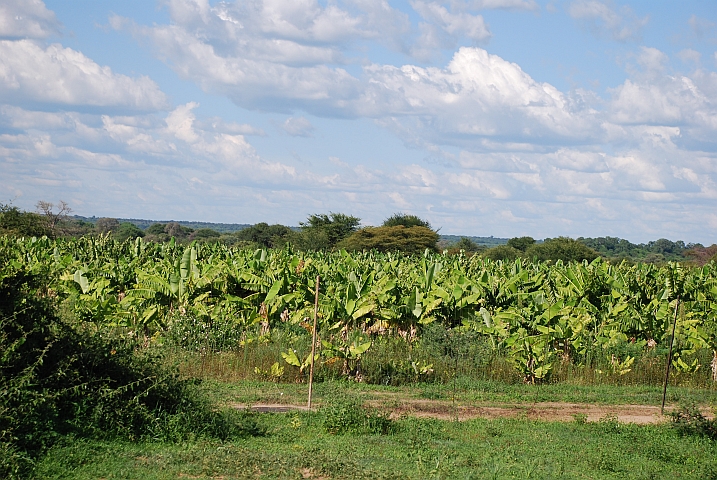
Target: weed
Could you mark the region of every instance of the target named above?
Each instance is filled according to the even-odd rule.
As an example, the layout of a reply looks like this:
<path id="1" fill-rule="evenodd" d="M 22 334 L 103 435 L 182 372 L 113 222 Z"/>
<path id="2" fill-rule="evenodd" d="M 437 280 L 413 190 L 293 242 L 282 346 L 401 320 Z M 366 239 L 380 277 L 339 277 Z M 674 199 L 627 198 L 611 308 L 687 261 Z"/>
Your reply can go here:
<path id="1" fill-rule="evenodd" d="M 587 414 L 583 413 L 577 413 L 573 415 L 574 422 L 580 425 L 583 425 L 587 423 Z"/>
<path id="2" fill-rule="evenodd" d="M 693 435 L 706 437 L 712 440 L 717 440 L 717 419 L 710 420 L 704 416 L 695 404 L 684 404 L 677 410 L 670 412 L 671 424 L 679 434 L 684 436 Z"/>
<path id="3" fill-rule="evenodd" d="M 393 429 L 393 423 L 388 414 L 377 410 L 364 407 L 359 401 L 350 399 L 341 399 L 328 404 L 320 410 L 323 420 L 323 427 L 326 432 L 332 434 L 379 434 L 383 435 L 391 433 Z"/>

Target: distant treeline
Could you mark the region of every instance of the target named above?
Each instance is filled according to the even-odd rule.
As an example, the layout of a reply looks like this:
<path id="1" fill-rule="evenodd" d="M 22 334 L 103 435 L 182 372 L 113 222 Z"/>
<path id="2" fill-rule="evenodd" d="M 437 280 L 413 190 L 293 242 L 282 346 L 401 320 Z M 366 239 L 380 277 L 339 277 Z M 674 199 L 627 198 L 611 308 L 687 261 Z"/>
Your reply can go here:
<path id="1" fill-rule="evenodd" d="M 252 226 L 251 224 L 241 224 L 219 223 L 192 221 L 158 220 L 154 220 L 127 218 L 116 218 L 121 223 L 129 223 L 133 224 L 139 228 L 145 230 L 154 224 L 161 224 L 176 223 L 180 225 L 194 230 L 205 229 L 210 229 L 220 233 L 233 233 Z M 70 218 L 80 221 L 87 222 L 94 224 L 102 217 L 86 217 L 75 215 Z"/>
<path id="2" fill-rule="evenodd" d="M 57 205 L 42 201 L 37 204 L 37 212 L 27 212 L 10 205 L 0 205 L 0 234 L 14 234 L 20 236 L 76 237 L 103 234 L 122 240 L 142 237 L 145 241 L 162 242 L 173 240 L 181 243 L 198 242 L 214 242 L 238 246 L 253 246 L 257 248 L 282 248 L 288 244 L 299 250 L 330 250 L 337 249 L 358 250 L 399 251 L 406 253 L 421 253 L 427 250 L 457 254 L 464 251 L 468 256 L 476 254 L 495 260 L 511 261 L 521 258 L 555 261 L 570 261 L 591 260 L 600 256 L 613 263 L 664 263 L 670 261 L 688 262 L 700 265 L 717 258 L 717 245 L 707 246 L 663 239 L 637 244 L 615 237 L 581 238 L 573 239 L 562 237 L 536 240 L 528 236 L 511 238 L 441 235 L 426 221 L 414 215 L 398 213 L 388 218 L 378 227 L 360 227 L 360 218 L 340 213 L 312 214 L 297 227 L 265 223 L 243 224 L 135 219 L 72 216 L 70 208 L 64 201 Z"/>

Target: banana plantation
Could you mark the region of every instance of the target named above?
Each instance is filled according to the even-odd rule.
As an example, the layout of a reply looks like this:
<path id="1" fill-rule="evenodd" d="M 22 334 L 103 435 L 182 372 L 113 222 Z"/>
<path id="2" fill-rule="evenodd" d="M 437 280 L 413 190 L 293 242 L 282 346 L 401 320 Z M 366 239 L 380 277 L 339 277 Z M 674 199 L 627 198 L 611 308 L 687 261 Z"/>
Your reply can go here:
<path id="1" fill-rule="evenodd" d="M 67 240 L 0 238 L 1 276 L 23 270 L 47 278 L 45 295 L 55 298 L 76 321 L 161 343 L 180 323 L 185 329 L 186 348 L 240 351 L 255 342 L 270 342 L 274 331 L 289 332 L 291 341 L 266 375 L 278 377 L 287 368 L 301 376 L 308 364 L 318 278 L 317 365 L 341 365 L 343 375 L 359 378 L 361 361 L 381 339 L 392 338 L 411 344 L 432 326 L 440 325 L 445 331 L 469 333 L 505 359 L 526 382 L 548 381 L 557 365 L 606 365 L 613 376 L 629 372 L 636 356 L 666 350 L 674 331 L 674 351 L 670 357 L 674 371 L 688 373 L 701 371 L 717 382 L 717 266 L 713 262 L 699 268 L 670 263 L 663 266 L 614 264 L 598 259 L 590 263 L 542 263 L 520 259 L 513 262 L 493 261 L 476 256 L 427 253 L 419 256 L 371 252 L 298 252 L 289 247 L 271 250 L 236 249 L 219 244 L 150 243 L 138 239 L 121 243 L 103 236 Z M 410 365 L 418 375 L 431 372 L 431 363 L 414 361 Z M 212 334 L 213 342 L 201 342 Z M 220 330 L 223 341 L 215 340 Z"/>

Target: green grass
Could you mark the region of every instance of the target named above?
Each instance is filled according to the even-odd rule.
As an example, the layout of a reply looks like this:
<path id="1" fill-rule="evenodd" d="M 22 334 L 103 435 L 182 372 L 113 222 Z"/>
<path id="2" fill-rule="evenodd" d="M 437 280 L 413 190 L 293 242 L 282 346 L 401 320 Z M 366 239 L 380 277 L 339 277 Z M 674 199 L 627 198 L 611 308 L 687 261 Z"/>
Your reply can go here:
<path id="1" fill-rule="evenodd" d="M 535 479 L 658 479 L 662 478 L 701 479 L 717 479 L 717 443 L 700 437 L 681 437 L 668 426 L 646 426 L 624 425 L 608 418 L 596 423 L 553 423 L 522 420 L 474 420 L 460 423 L 434 420 L 402 419 L 396 422 L 390 435 L 332 435 L 325 432 L 320 413 L 257 414 L 258 420 L 266 429 L 266 435 L 224 442 L 207 440 L 172 444 L 152 442 L 136 443 L 66 439 L 38 463 L 35 478 L 115 479 L 224 478 L 330 478 L 343 479 L 380 478 Z"/>
<path id="2" fill-rule="evenodd" d="M 459 378 L 456 382 L 455 395 L 456 401 L 467 404 L 473 403 L 492 404 L 507 403 L 560 402 L 612 405 L 625 404 L 648 405 L 661 405 L 662 387 L 645 385 L 578 385 L 562 383 L 540 385 L 518 384 L 508 384 L 496 381 Z M 454 393 L 453 383 L 427 383 L 398 387 L 371 385 L 347 381 L 325 381 L 314 384 L 314 401 L 319 404 L 340 395 L 347 393 L 356 394 L 367 400 L 378 399 L 389 401 L 393 398 L 420 398 L 440 400 L 452 400 Z M 233 402 L 242 404 L 267 403 L 304 404 L 307 400 L 308 384 L 280 383 L 261 381 L 247 381 L 228 383 L 206 380 L 205 390 L 219 403 Z M 705 406 L 717 407 L 717 386 L 710 389 L 668 386 L 667 404 L 694 403 Z"/>

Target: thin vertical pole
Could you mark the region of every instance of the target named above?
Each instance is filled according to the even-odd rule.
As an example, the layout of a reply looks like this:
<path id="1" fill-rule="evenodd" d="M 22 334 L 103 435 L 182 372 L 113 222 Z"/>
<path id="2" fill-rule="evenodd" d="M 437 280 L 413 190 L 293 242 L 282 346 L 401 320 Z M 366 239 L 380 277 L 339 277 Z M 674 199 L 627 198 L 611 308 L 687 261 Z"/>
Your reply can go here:
<path id="1" fill-rule="evenodd" d="M 661 415 L 664 415 L 664 409 L 666 397 L 666 392 L 670 369 L 672 355 L 673 345 L 675 334 L 678 311 L 680 300 L 678 295 L 677 299 L 674 313 L 673 326 L 670 343 L 665 377 L 663 388 L 663 392 L 661 410 Z"/>
<path id="2" fill-rule="evenodd" d="M 312 338 L 312 343 L 310 363 L 309 381 L 308 398 L 308 409 L 311 410 L 312 404 L 312 394 L 313 380 L 314 364 L 317 333 L 317 322 L 318 308 L 319 290 L 320 276 L 317 275 L 316 280 L 315 294 L 314 315 Z"/>

